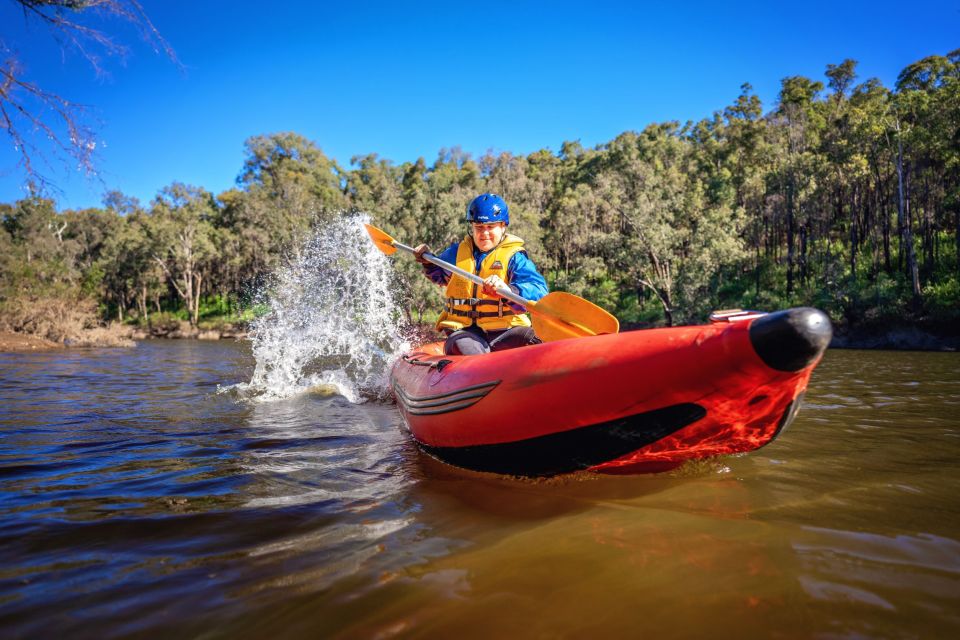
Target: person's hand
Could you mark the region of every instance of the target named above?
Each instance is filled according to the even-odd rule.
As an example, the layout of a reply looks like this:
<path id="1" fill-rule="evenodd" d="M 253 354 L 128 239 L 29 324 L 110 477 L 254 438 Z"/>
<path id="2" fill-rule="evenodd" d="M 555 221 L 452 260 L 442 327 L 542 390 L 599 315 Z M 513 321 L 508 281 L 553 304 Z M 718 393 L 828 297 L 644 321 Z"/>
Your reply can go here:
<path id="1" fill-rule="evenodd" d="M 421 244 L 414 248 L 414 256 L 417 261 L 422 264 L 426 265 L 431 263 L 422 257 L 424 253 L 432 253 L 431 248 L 426 244 Z"/>
<path id="2" fill-rule="evenodd" d="M 498 295 L 496 289 L 506 289 L 508 288 L 505 282 L 497 275 L 491 275 L 483 281 L 483 290 L 486 295 Z"/>

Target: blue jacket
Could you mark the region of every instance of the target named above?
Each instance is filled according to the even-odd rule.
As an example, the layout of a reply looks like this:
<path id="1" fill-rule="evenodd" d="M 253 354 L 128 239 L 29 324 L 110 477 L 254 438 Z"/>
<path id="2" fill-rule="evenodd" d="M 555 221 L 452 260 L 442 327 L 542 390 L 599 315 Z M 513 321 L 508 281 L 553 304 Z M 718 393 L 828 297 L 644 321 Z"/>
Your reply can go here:
<path id="1" fill-rule="evenodd" d="M 525 251 L 521 250 L 514 254 L 508 263 L 507 276 L 506 280 L 509 284 L 509 288 L 522 297 L 531 301 L 538 301 L 548 293 L 548 288 L 545 280 Z M 449 281 L 451 274 L 440 267 L 428 263 L 424 268 L 426 275 L 438 285 L 445 286 Z M 439 259 L 455 265 L 459 242 L 454 242 L 442 252 L 436 255 Z M 473 253 L 475 264 L 479 265 L 489 252 L 481 252 L 476 246 Z M 519 310 L 519 305 L 510 304 Z"/>

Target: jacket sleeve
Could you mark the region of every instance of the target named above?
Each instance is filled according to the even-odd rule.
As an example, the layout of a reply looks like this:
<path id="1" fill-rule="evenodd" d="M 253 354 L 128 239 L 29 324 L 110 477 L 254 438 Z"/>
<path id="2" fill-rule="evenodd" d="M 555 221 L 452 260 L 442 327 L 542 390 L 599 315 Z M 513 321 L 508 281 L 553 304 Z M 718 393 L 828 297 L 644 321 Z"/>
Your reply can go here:
<path id="1" fill-rule="evenodd" d="M 425 275 L 436 284 L 444 287 L 449 281 L 451 274 L 445 270 L 438 266 L 429 263 L 423 266 Z M 459 242 L 454 242 L 439 254 L 434 254 L 440 259 L 451 264 L 455 264 Z"/>
<path id="2" fill-rule="evenodd" d="M 536 301 L 544 297 L 548 292 L 548 287 L 544 277 L 539 272 L 533 262 L 524 251 L 519 251 L 512 257 L 508 266 L 508 280 L 510 288 L 516 293 L 527 300 Z"/>

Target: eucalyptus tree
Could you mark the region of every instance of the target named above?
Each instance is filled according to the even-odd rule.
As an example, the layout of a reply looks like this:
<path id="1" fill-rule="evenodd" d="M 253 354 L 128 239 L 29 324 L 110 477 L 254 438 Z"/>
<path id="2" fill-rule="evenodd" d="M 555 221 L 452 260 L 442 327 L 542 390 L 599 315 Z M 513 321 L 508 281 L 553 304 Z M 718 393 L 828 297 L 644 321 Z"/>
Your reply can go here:
<path id="1" fill-rule="evenodd" d="M 73 261 L 74 254 L 73 245 L 65 246 L 64 232 L 70 227 L 64 217 L 57 213 L 55 201 L 35 194 L 16 202 L 3 219 L 3 225 L 10 235 L 13 245 L 18 247 L 24 263 L 19 269 L 33 274 L 37 285 L 50 284 L 72 280 L 77 274 Z"/>
<path id="2" fill-rule="evenodd" d="M 799 263 L 801 279 L 806 273 L 806 253 L 811 211 L 810 204 L 816 186 L 815 171 L 818 165 L 815 152 L 819 144 L 819 137 L 825 125 L 822 112 L 817 106 L 817 96 L 823 89 L 823 83 L 799 76 L 782 79 L 778 105 L 773 115 L 774 130 L 781 136 L 777 143 L 781 151 L 774 174 L 782 196 L 787 255 L 786 264 L 786 292 L 789 297 L 794 293 L 796 274 L 795 270 Z M 800 252 L 799 260 L 797 255 L 798 243 Z"/>
<path id="3" fill-rule="evenodd" d="M 442 149 L 426 177 L 425 186 L 426 201 L 420 225 L 423 233 L 433 242 L 439 245 L 462 239 L 466 232 L 465 215 L 467 206 L 481 189 L 480 168 L 470 155 L 456 147 L 452 149 Z"/>
<path id="4" fill-rule="evenodd" d="M 62 213 L 63 221 L 65 227 L 63 235 L 64 240 L 73 243 L 73 260 L 78 270 L 83 274 L 92 268 L 98 259 L 108 238 L 117 233 L 119 228 L 124 222 L 115 210 L 98 208 L 88 208 L 80 210 L 68 210 Z"/>
<path id="5" fill-rule="evenodd" d="M 769 123 L 763 116 L 762 103 L 750 84 L 746 83 L 741 86 L 741 93 L 733 104 L 723 110 L 724 123 L 723 136 L 727 147 L 726 156 L 730 179 L 735 193 L 733 206 L 741 209 L 746 216 L 745 233 L 753 249 L 754 298 L 760 295 L 763 266 L 762 250 L 766 233 L 768 229 L 766 175 L 770 172 L 773 160 L 774 150 L 768 129 Z"/>
<path id="6" fill-rule="evenodd" d="M 465 219 L 466 206 L 480 188 L 480 168 L 470 156 L 458 148 L 441 150 L 433 165 L 429 168 L 421 157 L 415 162 L 402 165 L 400 182 L 401 206 L 388 214 L 386 228 L 388 232 L 394 231 L 412 244 L 427 243 L 438 253 L 454 240 L 460 240 L 466 232 Z M 411 261 L 398 261 L 397 265 L 406 288 L 405 296 L 411 319 L 414 312 L 420 319 L 429 309 L 439 309 L 441 301 L 440 289 L 424 277 L 420 265 Z"/>
<path id="7" fill-rule="evenodd" d="M 873 263 L 868 275 L 871 282 L 876 280 L 882 268 L 888 275 L 893 273 L 891 261 L 891 210 L 892 192 L 893 188 L 892 171 L 895 155 L 895 145 L 891 144 L 894 131 L 894 122 L 891 109 L 891 92 L 876 79 L 869 79 L 853 88 L 850 96 L 848 112 L 850 143 L 861 170 L 862 178 L 869 197 L 861 202 L 863 210 L 862 221 L 865 232 L 856 237 L 861 243 L 869 240 Z"/>
<path id="8" fill-rule="evenodd" d="M 480 158 L 479 163 L 484 181 L 483 191 L 500 194 L 510 206 L 511 232 L 523 238 L 527 252 L 535 259 L 544 253 L 540 221 L 546 213 L 553 181 L 541 175 L 534 175 L 536 168 L 528 157 L 503 152 L 496 155 L 489 153 Z"/>
<path id="9" fill-rule="evenodd" d="M 958 178 L 960 155 L 960 48 L 944 56 L 929 56 L 906 67 L 898 78 L 895 104 L 902 128 L 900 139 L 905 147 L 903 172 L 905 177 L 905 203 L 909 220 L 911 208 L 919 209 L 917 217 L 920 228 L 922 253 L 924 258 L 923 279 L 930 282 L 936 268 L 937 234 L 951 228 L 956 236 L 960 228 Z M 955 265 L 960 271 L 960 257 Z M 960 254 L 960 244 L 955 248 Z"/>
<path id="10" fill-rule="evenodd" d="M 274 267 L 273 260 L 289 253 L 297 254 L 312 227 L 332 218 L 346 208 L 347 200 L 342 188 L 343 172 L 336 162 L 328 158 L 315 143 L 296 133 L 286 132 L 251 137 L 245 143 L 245 158 L 243 167 L 237 181 L 244 193 L 242 197 L 229 203 L 234 209 L 229 216 L 242 228 L 243 246 L 251 248 L 253 244 L 260 244 L 264 248 L 267 269 Z"/>
<path id="11" fill-rule="evenodd" d="M 932 110 L 936 117 L 935 126 L 937 133 L 933 139 L 937 142 L 935 150 L 944 173 L 943 181 L 944 191 L 941 210 L 944 215 L 944 227 L 948 229 L 952 227 L 954 238 L 954 260 L 952 268 L 955 283 L 960 290 L 960 48 L 948 53 L 948 60 L 954 65 L 951 73 L 944 78 L 942 85 L 935 93 Z"/>
<path id="12" fill-rule="evenodd" d="M 649 126 L 639 135 L 631 133 L 622 134 L 609 145 L 607 172 L 610 178 L 601 197 L 615 209 L 625 236 L 624 252 L 620 260 L 622 271 L 634 278 L 636 285 L 653 293 L 661 306 L 667 325 L 671 326 L 678 317 L 676 306 L 676 287 L 683 240 L 682 224 L 685 212 L 684 201 L 684 141 L 678 136 L 679 126 L 674 122 Z"/>
<path id="13" fill-rule="evenodd" d="M 212 270 L 215 257 L 213 239 L 213 226 L 211 222 L 216 212 L 216 204 L 212 194 L 201 188 L 175 183 L 163 189 L 153 202 L 147 226 L 147 233 L 151 242 L 151 258 L 162 270 L 187 309 L 191 325 L 196 326 L 198 322 L 200 299 L 205 278 Z"/>
<path id="14" fill-rule="evenodd" d="M 156 246 L 151 232 L 153 225 L 146 212 L 137 206 L 118 218 L 119 222 L 105 239 L 93 268 L 99 277 L 101 301 L 116 304 L 117 319 L 123 322 L 125 314 L 131 303 L 135 304 L 139 319 L 146 324 L 150 322 L 150 302 L 154 301 L 154 307 L 159 311 L 159 300 L 167 291 L 167 276 L 155 257 Z"/>
<path id="15" fill-rule="evenodd" d="M 57 213 L 54 201 L 33 194 L 2 210 L 3 226 L 1 247 L 3 256 L 0 260 L 0 326 L 16 331 L 31 333 L 56 340 L 64 339 L 85 325 L 95 320 L 93 298 L 84 295 L 81 286 L 81 273 L 76 261 L 79 250 L 78 242 L 66 234 L 69 227 L 64 215 Z"/>
<path id="16" fill-rule="evenodd" d="M 542 265 L 548 278 L 559 288 L 569 288 L 584 291 L 587 284 L 586 275 L 581 268 L 592 252 L 595 245 L 595 233 L 597 220 L 602 214 L 598 208 L 599 204 L 595 196 L 593 180 L 596 173 L 596 164 L 601 155 L 600 150 L 583 148 L 579 141 L 565 141 L 551 169 L 553 183 L 548 190 L 548 202 L 542 222 L 544 251 Z"/>
<path id="17" fill-rule="evenodd" d="M 403 175 L 402 169 L 386 159 L 381 158 L 376 154 L 369 154 L 362 156 L 354 156 L 351 160 L 351 164 L 357 167 L 345 173 L 345 189 L 351 209 L 388 218 L 395 216 L 402 206 L 401 184 Z"/>
<path id="18" fill-rule="evenodd" d="M 716 299 L 712 293 L 723 265 L 739 263 L 745 257 L 741 235 L 744 224 L 742 209 L 733 207 L 734 189 L 720 187 L 708 176 L 700 176 L 697 169 L 704 161 L 696 156 L 705 152 L 696 147 L 687 130 L 673 122 L 649 126 L 640 134 L 624 133 L 609 144 L 598 179 L 598 199 L 611 209 L 612 219 L 617 221 L 623 237 L 622 247 L 611 265 L 625 275 L 627 285 L 652 293 L 660 303 L 667 325 L 696 318 Z"/>
<path id="19" fill-rule="evenodd" d="M 899 262 L 903 264 L 911 285 L 912 303 L 915 310 L 919 310 L 923 302 L 922 290 L 914 236 L 914 209 L 920 209 L 921 241 L 926 249 L 930 230 L 929 207 L 929 188 L 924 189 L 925 168 L 931 159 L 927 152 L 931 145 L 928 127 L 932 120 L 931 105 L 933 95 L 949 75 L 952 65 L 950 60 L 942 56 L 930 56 L 909 66 L 901 72 L 897 82 L 897 91 L 893 99 L 897 153 L 896 157 L 898 220 L 900 239 Z M 920 182 L 920 194 L 915 194 L 915 182 Z"/>
<path id="20" fill-rule="evenodd" d="M 855 283 L 857 275 L 857 257 L 860 246 L 859 233 L 861 226 L 858 219 L 863 180 L 866 176 L 867 165 L 854 144 L 849 99 L 849 93 L 857 76 L 856 69 L 857 62 L 847 58 L 840 64 L 827 66 L 826 75 L 829 79 L 828 84 L 832 92 L 827 98 L 826 113 L 827 125 L 824 130 L 821 142 L 826 166 L 830 167 L 824 186 L 826 200 L 833 200 L 829 205 L 826 201 L 823 206 L 834 210 L 833 224 L 847 226 L 848 236 L 847 250 L 849 259 L 849 273 L 851 288 Z"/>
<path id="21" fill-rule="evenodd" d="M 9 285 L 12 268 L 17 259 L 17 251 L 12 238 L 5 225 L 0 224 L 0 304 L 2 304 L 3 298 L 10 293 L 4 291 L 5 285 Z M 0 203 L 0 222 L 4 222 L 13 208 L 11 205 Z"/>
<path id="22" fill-rule="evenodd" d="M 261 277 L 275 267 L 282 256 L 284 249 L 294 242 L 288 229 L 278 229 L 271 226 L 268 216 L 270 210 L 241 189 L 231 189 L 218 195 L 220 209 L 217 220 L 220 227 L 229 230 L 231 237 L 229 241 L 225 238 L 222 244 L 223 250 L 227 251 L 226 259 L 234 264 L 231 270 L 235 291 L 239 291 L 257 283 Z"/>
<path id="23" fill-rule="evenodd" d="M 141 228 L 135 228 L 134 220 L 145 215 L 139 201 L 114 190 L 106 193 L 103 199 L 104 208 L 66 213 L 75 216 L 77 222 L 74 234 L 82 239 L 84 248 L 81 264 L 84 274 L 84 288 L 96 294 L 101 305 L 115 312 L 117 320 L 123 321 L 129 306 L 135 299 L 142 318 L 145 314 L 146 296 L 138 297 L 138 284 L 142 278 L 144 270 L 151 268 L 149 253 L 145 250 L 146 240 Z M 130 257 L 139 253 L 140 261 Z"/>

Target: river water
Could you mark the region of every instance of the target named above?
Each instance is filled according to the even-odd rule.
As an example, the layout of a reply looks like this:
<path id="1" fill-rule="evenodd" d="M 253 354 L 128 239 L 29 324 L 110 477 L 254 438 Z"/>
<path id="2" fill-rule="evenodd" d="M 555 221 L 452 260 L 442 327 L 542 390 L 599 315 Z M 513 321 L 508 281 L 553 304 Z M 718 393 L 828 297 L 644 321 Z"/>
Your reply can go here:
<path id="1" fill-rule="evenodd" d="M 542 482 L 463 472 L 423 456 L 405 434 L 396 407 L 386 401 L 352 402 L 323 383 L 285 398 L 252 401 L 236 390 L 253 377 L 256 362 L 246 342 L 147 341 L 132 349 L 0 354 L 0 626 L 4 638 L 72 637 L 343 638 L 438 637 L 819 637 L 915 638 L 958 637 L 960 623 L 960 354 L 830 350 L 813 377 L 798 420 L 774 443 L 754 453 L 689 465 L 669 474 L 624 477 L 570 476 Z"/>

